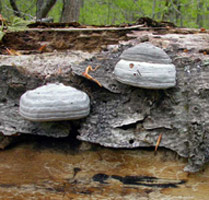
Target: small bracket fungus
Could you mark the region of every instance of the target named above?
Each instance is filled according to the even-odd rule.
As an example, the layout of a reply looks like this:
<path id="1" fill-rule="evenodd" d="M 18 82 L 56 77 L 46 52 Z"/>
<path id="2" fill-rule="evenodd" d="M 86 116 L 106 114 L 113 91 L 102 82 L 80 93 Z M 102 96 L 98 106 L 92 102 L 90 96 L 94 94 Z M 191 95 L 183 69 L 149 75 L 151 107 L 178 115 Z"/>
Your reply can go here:
<path id="1" fill-rule="evenodd" d="M 115 77 L 119 82 L 130 85 L 143 88 L 152 89 L 164 89 L 176 86 L 176 71 L 175 67 L 171 62 L 171 60 L 167 54 L 161 49 L 149 43 L 143 43 L 138 45 L 137 45 L 124 51 L 120 57 L 120 61 L 116 65 L 114 71 Z"/>
<path id="2" fill-rule="evenodd" d="M 30 90 L 23 94 L 20 99 L 20 103 L 19 112 L 22 117 L 29 120 L 34 121 L 48 121 L 69 120 L 82 118 L 88 115 L 90 111 L 90 100 L 87 94 L 70 86 L 66 86 L 60 83 L 55 84 L 51 83 L 46 85 L 39 87 L 33 90 Z"/>

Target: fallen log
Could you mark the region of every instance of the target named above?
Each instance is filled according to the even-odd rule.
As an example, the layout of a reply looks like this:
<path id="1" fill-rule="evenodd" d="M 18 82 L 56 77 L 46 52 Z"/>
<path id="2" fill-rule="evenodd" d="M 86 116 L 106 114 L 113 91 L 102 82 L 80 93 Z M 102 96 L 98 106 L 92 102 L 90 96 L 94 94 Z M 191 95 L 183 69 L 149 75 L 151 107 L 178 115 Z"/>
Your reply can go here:
<path id="1" fill-rule="evenodd" d="M 58 32 L 54 30 L 56 34 L 57 43 L 63 42 L 63 38 L 59 39 L 59 34 L 64 35 L 71 38 L 71 45 L 63 45 L 60 52 L 56 46 L 51 44 L 51 50 L 44 52 L 33 51 L 32 44 L 35 39 L 28 40 L 24 50 L 24 38 L 28 35 L 36 35 L 36 42 L 41 36 L 42 40 L 39 45 L 43 43 L 43 38 L 50 42 L 44 35 L 48 36 L 52 29 L 48 29 L 43 32 L 35 30 L 28 32 L 23 32 L 21 37 L 21 31 L 16 35 L 18 43 L 16 50 L 23 54 L 27 49 L 27 55 L 12 56 L 8 55 L 0 55 L 1 62 L 0 69 L 0 132 L 6 136 L 18 134 L 28 134 L 43 135 L 55 137 L 65 137 L 69 135 L 72 129 L 78 131 L 78 139 L 108 147 L 121 148 L 152 147 L 156 145 L 160 134 L 162 137 L 158 145 L 173 150 L 183 157 L 188 158 L 188 165 L 185 170 L 191 172 L 198 171 L 209 159 L 209 132 L 208 114 L 209 108 L 208 82 L 209 72 L 209 57 L 204 49 L 208 48 L 205 41 L 209 41 L 209 36 L 204 33 L 174 33 L 176 29 L 163 30 L 163 34 L 154 30 L 138 30 L 134 28 L 118 29 L 100 30 L 101 34 L 105 30 L 105 34 L 97 35 L 96 40 L 94 31 L 88 32 L 88 41 L 84 40 L 79 40 L 85 31 L 82 30 Z M 74 121 L 49 122 L 45 123 L 31 122 L 24 119 L 18 114 L 19 98 L 24 92 L 49 82 L 61 82 L 75 87 L 86 92 L 91 100 L 91 113 L 86 119 Z M 177 86 L 167 90 L 155 90 L 141 89 L 123 84 L 116 81 L 113 72 L 115 64 L 119 61 L 121 53 L 128 48 L 145 41 L 147 41 L 165 50 L 170 57 L 177 70 Z M 10 32 L 3 40 L 2 51 L 4 54 L 4 47 L 15 48 L 15 38 L 12 43 L 8 40 L 13 36 Z M 89 80 L 83 75 L 88 66 L 97 67 L 96 71 L 89 72 L 93 80 Z M 98 86 L 94 79 L 101 83 L 102 87 Z M 94 42 L 91 48 L 85 46 Z M 76 47 L 72 48 L 75 40 Z"/>

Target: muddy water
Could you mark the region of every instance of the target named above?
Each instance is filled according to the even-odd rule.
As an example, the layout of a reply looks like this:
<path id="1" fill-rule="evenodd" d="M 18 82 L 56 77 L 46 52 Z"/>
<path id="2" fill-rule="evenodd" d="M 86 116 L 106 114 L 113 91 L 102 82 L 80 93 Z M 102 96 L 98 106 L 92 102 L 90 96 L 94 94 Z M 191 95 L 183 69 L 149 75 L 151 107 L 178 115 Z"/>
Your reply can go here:
<path id="1" fill-rule="evenodd" d="M 164 149 L 160 149 L 155 156 L 152 150 L 141 149 L 131 150 L 118 150 L 102 148 L 97 146 L 87 150 L 84 146 L 76 147 L 68 139 L 56 140 L 40 137 L 40 138 L 25 140 L 14 144 L 5 150 L 0 152 L 0 200 L 43 200 L 96 199 L 115 199 L 119 200 L 127 199 L 154 200 L 158 199 L 173 200 L 185 199 L 204 200 L 208 200 L 209 192 L 209 167 L 200 173 L 192 175 L 183 172 L 183 168 L 186 164 L 186 160 L 180 158 L 174 153 Z"/>

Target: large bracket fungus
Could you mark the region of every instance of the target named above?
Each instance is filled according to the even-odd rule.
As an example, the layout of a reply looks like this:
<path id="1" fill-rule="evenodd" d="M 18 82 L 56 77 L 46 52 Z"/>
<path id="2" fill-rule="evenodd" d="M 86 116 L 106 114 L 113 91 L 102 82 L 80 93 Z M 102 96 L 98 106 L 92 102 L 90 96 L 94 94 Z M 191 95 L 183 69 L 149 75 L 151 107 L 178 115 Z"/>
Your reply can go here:
<path id="1" fill-rule="evenodd" d="M 64 120 L 79 119 L 85 117 L 89 114 L 90 110 L 90 100 L 87 94 L 70 86 L 66 86 L 60 83 L 52 83 L 39 87 L 33 90 L 30 90 L 23 94 L 20 99 L 20 103 L 19 112 L 22 117 L 29 120 L 34 121 L 55 121 Z"/>
<path id="2" fill-rule="evenodd" d="M 120 61 L 116 65 L 114 71 L 115 77 L 119 82 L 130 85 L 143 88 L 152 89 L 165 89 L 176 86 L 176 73 L 175 66 L 171 62 L 171 60 L 167 54 L 161 49 L 148 43 L 143 43 L 138 45 L 137 45 L 124 51 L 120 57 Z"/>

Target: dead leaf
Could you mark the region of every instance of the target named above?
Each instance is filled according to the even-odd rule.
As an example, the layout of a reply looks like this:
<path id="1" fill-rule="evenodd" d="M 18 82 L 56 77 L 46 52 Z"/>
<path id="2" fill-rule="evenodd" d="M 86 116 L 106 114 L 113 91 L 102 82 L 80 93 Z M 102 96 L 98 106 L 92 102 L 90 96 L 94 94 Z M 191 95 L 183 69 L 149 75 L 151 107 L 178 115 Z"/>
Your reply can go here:
<path id="1" fill-rule="evenodd" d="M 0 21 L 5 22 L 6 22 L 6 18 L 5 20 L 1 14 L 0 15 Z"/>
<path id="2" fill-rule="evenodd" d="M 200 33 L 205 33 L 206 31 L 206 29 L 205 28 L 201 28 L 200 31 Z"/>

